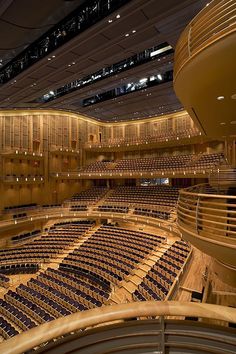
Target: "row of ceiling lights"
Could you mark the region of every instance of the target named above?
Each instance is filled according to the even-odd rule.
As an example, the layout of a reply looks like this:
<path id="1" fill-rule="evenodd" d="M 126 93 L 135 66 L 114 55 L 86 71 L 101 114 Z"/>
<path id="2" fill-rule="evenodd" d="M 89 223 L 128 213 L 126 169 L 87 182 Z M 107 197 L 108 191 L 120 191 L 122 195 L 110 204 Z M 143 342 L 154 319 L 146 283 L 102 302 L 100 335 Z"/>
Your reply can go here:
<path id="1" fill-rule="evenodd" d="M 120 18 L 121 16 L 122 15 L 118 14 L 113 18 L 108 19 L 108 23 L 111 23 L 115 21 L 115 20 Z"/>
<path id="2" fill-rule="evenodd" d="M 119 14 L 118 14 L 114 17 L 116 18 L 110 18 L 108 21 L 109 24 L 114 22 L 115 20 L 120 19 L 121 15 Z M 133 30 L 132 31 L 125 34 L 125 37 L 129 37 L 131 35 L 136 33 L 136 30 L 135 29 Z"/>

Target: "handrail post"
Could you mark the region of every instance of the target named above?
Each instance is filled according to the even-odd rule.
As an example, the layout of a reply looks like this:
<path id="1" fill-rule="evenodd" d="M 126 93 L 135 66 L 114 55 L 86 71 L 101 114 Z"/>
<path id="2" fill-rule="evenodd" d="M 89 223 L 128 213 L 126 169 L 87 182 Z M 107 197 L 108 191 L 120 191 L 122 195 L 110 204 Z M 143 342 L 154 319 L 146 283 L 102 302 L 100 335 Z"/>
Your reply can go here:
<path id="1" fill-rule="evenodd" d="M 199 230 L 198 232 L 199 226 L 199 219 L 198 221 L 199 215 L 199 208 L 200 200 L 200 196 L 198 196 L 198 198 L 196 208 L 196 230 L 197 234 L 199 234 Z"/>
<path id="2" fill-rule="evenodd" d="M 158 348 L 158 352 L 159 350 L 161 354 L 165 354 L 165 323 L 164 316 L 160 316 L 160 326 L 161 330 L 160 341 L 160 348 Z"/>

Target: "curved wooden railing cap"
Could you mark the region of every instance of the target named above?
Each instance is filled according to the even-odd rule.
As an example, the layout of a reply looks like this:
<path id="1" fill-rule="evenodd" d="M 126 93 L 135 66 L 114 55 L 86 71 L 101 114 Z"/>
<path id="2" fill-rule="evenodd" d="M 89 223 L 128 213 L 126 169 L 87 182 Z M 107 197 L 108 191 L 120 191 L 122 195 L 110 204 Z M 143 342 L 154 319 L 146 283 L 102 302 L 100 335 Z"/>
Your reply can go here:
<path id="1" fill-rule="evenodd" d="M 235 0 L 213 0 L 199 12 L 183 31 L 177 43 L 175 51 L 174 77 L 174 81 L 183 67 L 188 61 L 190 59 L 203 50 L 215 42 L 228 35 L 236 31 L 236 23 L 235 19 L 236 11 L 236 4 Z"/>
<path id="2" fill-rule="evenodd" d="M 28 331 L 18 335 L 0 344 L 0 353 L 9 354 L 19 354 L 31 349 L 41 344 L 74 331 L 88 327 L 106 323 L 117 320 L 121 320 L 135 317 L 158 316 L 189 316 L 219 320 L 236 323 L 236 309 L 217 305 L 170 301 L 163 302 L 157 301 L 140 302 L 136 302 L 125 304 L 121 304 L 93 309 L 83 312 L 75 313 L 71 315 L 57 319 L 34 328 Z"/>

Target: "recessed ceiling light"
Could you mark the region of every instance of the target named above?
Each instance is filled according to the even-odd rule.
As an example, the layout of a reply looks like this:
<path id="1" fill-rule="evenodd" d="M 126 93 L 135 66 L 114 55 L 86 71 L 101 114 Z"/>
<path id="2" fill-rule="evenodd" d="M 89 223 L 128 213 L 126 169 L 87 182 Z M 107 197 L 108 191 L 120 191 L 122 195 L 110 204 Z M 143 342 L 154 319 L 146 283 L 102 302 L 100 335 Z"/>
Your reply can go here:
<path id="1" fill-rule="evenodd" d="M 114 20 L 110 19 L 109 18 L 108 23 L 112 23 L 113 21 Z"/>
<path id="2" fill-rule="evenodd" d="M 127 33 L 126 32 L 125 37 L 128 37 L 129 35 L 129 33 Z"/>
<path id="3" fill-rule="evenodd" d="M 222 96 L 219 96 L 218 95 L 217 100 L 222 100 L 226 97 Z"/>
<path id="4" fill-rule="evenodd" d="M 231 120 L 230 124 L 236 124 L 236 120 L 232 121 Z"/>
<path id="5" fill-rule="evenodd" d="M 132 33 L 136 33 L 136 30 L 132 30 Z"/>
<path id="6" fill-rule="evenodd" d="M 116 17 L 118 19 L 122 16 L 119 14 L 117 14 Z"/>
<path id="7" fill-rule="evenodd" d="M 225 122 L 221 122 L 220 125 L 225 125 L 226 123 Z"/>
<path id="8" fill-rule="evenodd" d="M 231 97 L 232 99 L 236 99 L 236 94 L 232 94 Z"/>

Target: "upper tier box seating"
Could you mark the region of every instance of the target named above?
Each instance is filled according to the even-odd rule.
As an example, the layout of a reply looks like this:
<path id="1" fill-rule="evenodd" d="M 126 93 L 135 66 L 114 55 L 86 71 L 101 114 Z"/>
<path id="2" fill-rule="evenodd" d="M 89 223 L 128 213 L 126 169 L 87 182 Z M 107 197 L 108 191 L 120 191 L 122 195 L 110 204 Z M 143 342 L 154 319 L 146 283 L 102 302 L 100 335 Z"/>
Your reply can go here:
<path id="1" fill-rule="evenodd" d="M 31 204 L 26 204 L 13 206 L 5 207 L 4 210 L 5 213 L 11 213 L 17 211 L 22 211 L 26 210 L 27 211 L 29 209 L 34 209 L 38 207 L 38 205 L 34 203 L 29 203 Z"/>
<path id="2" fill-rule="evenodd" d="M 146 204 L 159 206 L 163 206 L 174 207 L 177 203 L 179 192 L 177 188 L 163 185 L 164 186 L 135 186 L 137 187 L 129 186 L 121 186 L 116 188 L 104 201 L 104 205 L 115 203 L 122 203 L 127 206 L 128 205 L 135 205 L 139 206 L 141 204 Z"/>
<path id="3" fill-rule="evenodd" d="M 86 210 L 85 208 L 87 208 L 87 205 L 95 203 L 97 201 L 105 195 L 108 190 L 107 188 L 103 187 L 95 187 L 81 192 L 72 196 L 71 198 L 66 200 L 66 202 L 72 204 L 73 208 L 70 210 L 75 211 L 74 206 L 82 206 L 83 208 L 82 210 Z"/>
<path id="4" fill-rule="evenodd" d="M 176 241 L 160 258 L 148 272 L 141 283 L 138 287 L 133 294 L 133 298 L 135 301 L 158 300 L 164 300 L 168 294 L 176 278 L 180 273 L 188 255 L 190 251 L 188 244 L 183 241 Z"/>
<path id="5" fill-rule="evenodd" d="M 172 130 L 164 131 L 159 134 L 154 134 L 144 135 L 140 137 L 132 136 L 133 137 L 117 138 L 107 139 L 106 141 L 91 143 L 93 142 L 88 142 L 89 147 L 94 147 L 92 148 L 101 147 L 107 147 L 122 146 L 136 145 L 156 143 L 169 141 L 170 140 L 178 140 L 180 139 L 192 137 L 200 135 L 200 132 L 195 128 L 188 128 L 190 129 L 178 130 Z"/>
<path id="6" fill-rule="evenodd" d="M 103 171 L 105 172 L 109 167 L 111 163 L 112 162 L 102 161 L 97 161 L 93 163 L 84 167 L 83 171 L 86 172 L 93 172 L 94 170 L 98 170 L 102 172 Z"/>
<path id="7" fill-rule="evenodd" d="M 209 170 L 214 169 L 218 167 L 222 164 L 227 164 L 225 159 L 223 153 L 214 153 L 212 154 L 201 154 L 197 155 L 193 154 L 160 157 L 146 158 L 142 158 L 126 159 L 118 160 L 114 162 L 95 162 L 81 169 L 81 173 L 108 173 L 112 172 L 116 173 L 137 172 L 151 172 L 158 171 L 181 172 L 185 171 L 187 172 Z"/>

